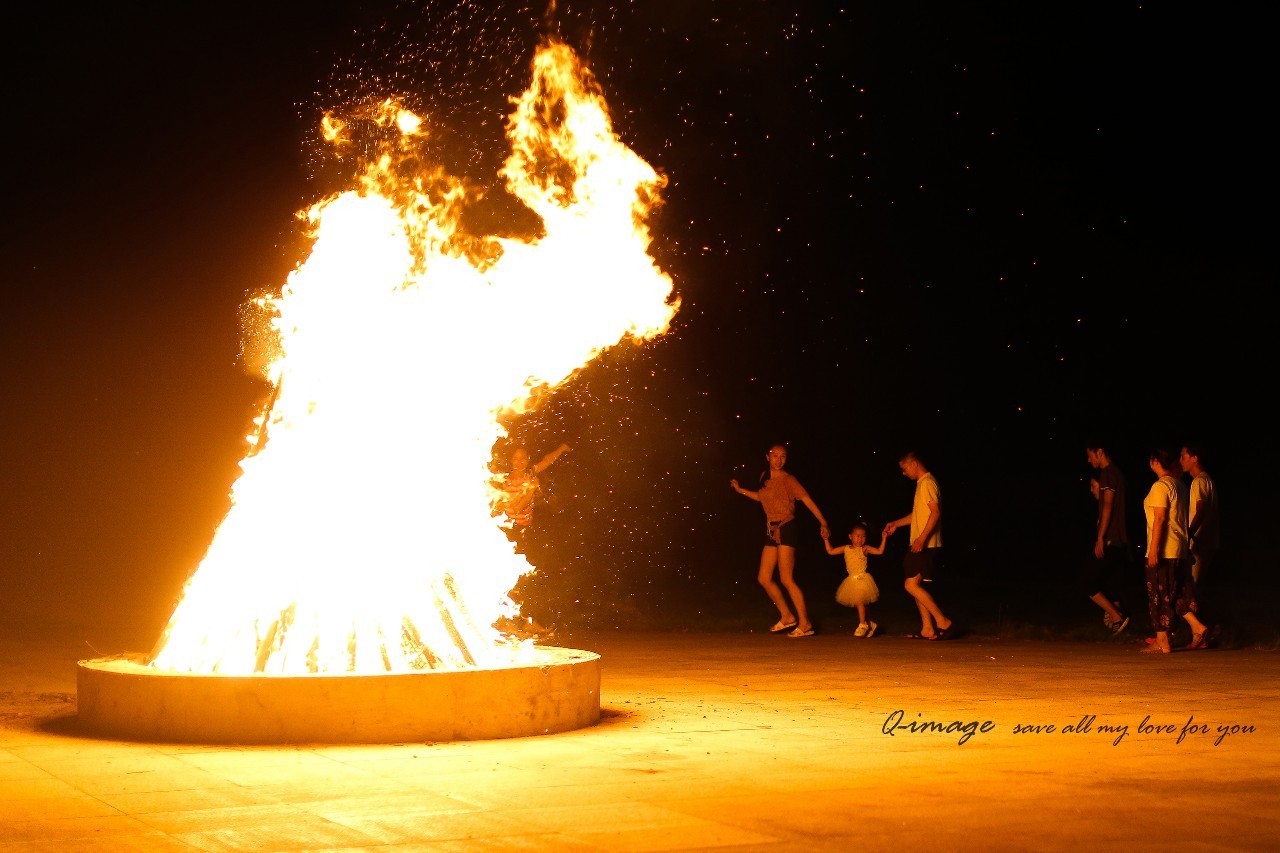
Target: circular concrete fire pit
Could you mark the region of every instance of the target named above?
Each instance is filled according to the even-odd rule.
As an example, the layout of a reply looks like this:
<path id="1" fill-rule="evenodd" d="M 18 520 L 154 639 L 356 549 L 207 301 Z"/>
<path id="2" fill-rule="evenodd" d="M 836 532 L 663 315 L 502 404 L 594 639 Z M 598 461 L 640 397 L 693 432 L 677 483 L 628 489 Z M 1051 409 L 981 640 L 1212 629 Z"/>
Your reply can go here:
<path id="1" fill-rule="evenodd" d="M 550 734 L 592 725 L 600 719 L 600 657 L 592 651 L 547 647 L 535 649 L 533 661 L 504 667 L 375 674 L 237 675 L 178 673 L 152 668 L 133 656 L 80 661 L 77 679 L 78 719 L 85 728 L 96 734 L 147 741 L 255 744 L 302 743 L 388 743 L 490 739 Z"/>

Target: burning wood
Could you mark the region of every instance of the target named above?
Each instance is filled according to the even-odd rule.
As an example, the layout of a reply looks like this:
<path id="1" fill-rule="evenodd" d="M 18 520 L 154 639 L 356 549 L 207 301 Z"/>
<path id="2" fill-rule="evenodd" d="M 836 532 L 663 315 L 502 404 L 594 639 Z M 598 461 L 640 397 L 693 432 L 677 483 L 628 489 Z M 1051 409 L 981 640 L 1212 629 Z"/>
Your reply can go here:
<path id="1" fill-rule="evenodd" d="M 500 417 L 527 408 L 534 388 L 560 384 L 605 349 L 628 337 L 639 342 L 664 333 L 676 309 L 670 280 L 652 261 L 645 221 L 665 180 L 615 136 L 600 89 L 567 45 L 550 42 L 534 57 L 532 84 L 515 103 L 506 129 L 512 152 L 500 173 L 507 190 L 543 221 L 543 236 L 531 241 L 463 235 L 458 221 L 470 192 L 438 166 L 402 172 L 429 124 L 387 101 L 372 118 L 399 135 L 365 167 L 358 187 L 318 203 L 306 213 L 315 230 L 312 251 L 270 303 L 280 354 L 264 373 L 275 381 L 273 395 L 232 492 L 232 504 L 152 654 L 153 667 L 183 671 L 236 673 L 373 672 L 504 664 L 519 660 L 529 646 L 503 636 L 494 625 L 518 615 L 509 593 L 529 567 L 491 517 L 490 450 L 503 433 Z M 338 144 L 350 126 L 329 118 L 325 129 Z"/>

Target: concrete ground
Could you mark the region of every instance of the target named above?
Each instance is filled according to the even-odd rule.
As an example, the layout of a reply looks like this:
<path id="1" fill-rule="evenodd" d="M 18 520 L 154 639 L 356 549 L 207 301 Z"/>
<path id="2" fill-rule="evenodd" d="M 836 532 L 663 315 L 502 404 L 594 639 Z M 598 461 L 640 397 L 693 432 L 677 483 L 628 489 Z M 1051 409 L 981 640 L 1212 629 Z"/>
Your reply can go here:
<path id="1" fill-rule="evenodd" d="M 937 643 L 886 636 L 862 641 L 842 632 L 796 640 L 767 634 L 609 633 L 562 636 L 559 644 L 599 652 L 603 661 L 602 721 L 592 728 L 546 737 L 493 741 L 363 746 L 223 747 L 143 744 L 91 738 L 76 733 L 75 660 L 140 649 L 138 645 L 88 648 L 75 628 L 51 631 L 0 636 L 0 850 L 681 850 L 708 849 L 763 850 L 1273 850 L 1280 839 L 1280 652 L 1221 650 L 1142 656 L 1134 644 L 1017 641 L 971 636 Z M 924 720 L 945 731 L 907 729 Z"/>

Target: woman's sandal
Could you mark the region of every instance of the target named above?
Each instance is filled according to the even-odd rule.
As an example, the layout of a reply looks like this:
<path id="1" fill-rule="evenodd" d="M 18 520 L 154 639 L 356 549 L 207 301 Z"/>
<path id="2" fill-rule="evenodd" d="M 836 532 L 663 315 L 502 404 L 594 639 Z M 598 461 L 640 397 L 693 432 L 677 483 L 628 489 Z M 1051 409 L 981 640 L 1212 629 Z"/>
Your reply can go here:
<path id="1" fill-rule="evenodd" d="M 1198 650 L 1206 648 L 1207 644 L 1207 639 L 1208 629 L 1201 633 L 1194 633 L 1190 642 L 1186 647 L 1187 650 Z"/>
<path id="2" fill-rule="evenodd" d="M 1144 646 L 1139 652 L 1145 654 L 1167 654 L 1171 653 L 1171 648 L 1166 648 L 1162 647 L 1157 643 L 1152 643 Z"/>
<path id="3" fill-rule="evenodd" d="M 785 625 L 780 619 L 775 625 L 770 628 L 770 632 L 775 633 L 779 633 L 794 630 L 797 626 L 799 622 L 795 621 Z"/>
<path id="4" fill-rule="evenodd" d="M 799 638 L 813 636 L 815 632 L 812 626 L 802 630 L 798 626 L 786 635 L 791 638 Z"/>

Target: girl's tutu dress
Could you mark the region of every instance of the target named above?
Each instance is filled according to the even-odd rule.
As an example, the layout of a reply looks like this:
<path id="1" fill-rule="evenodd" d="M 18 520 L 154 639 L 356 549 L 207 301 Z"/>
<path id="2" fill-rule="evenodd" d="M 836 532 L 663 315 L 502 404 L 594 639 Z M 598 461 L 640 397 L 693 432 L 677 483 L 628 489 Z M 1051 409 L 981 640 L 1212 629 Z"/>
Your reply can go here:
<path id="1" fill-rule="evenodd" d="M 847 546 L 844 555 L 848 575 L 839 586 L 836 593 L 836 601 L 844 606 L 854 607 L 858 604 L 866 605 L 877 601 L 879 597 L 879 590 L 873 578 L 867 571 L 867 555 L 863 549 Z"/>

